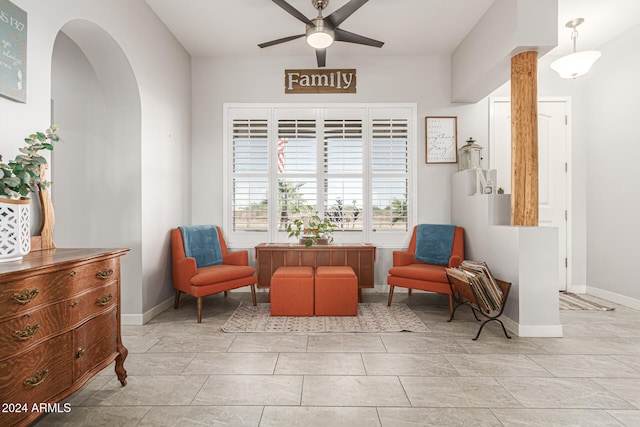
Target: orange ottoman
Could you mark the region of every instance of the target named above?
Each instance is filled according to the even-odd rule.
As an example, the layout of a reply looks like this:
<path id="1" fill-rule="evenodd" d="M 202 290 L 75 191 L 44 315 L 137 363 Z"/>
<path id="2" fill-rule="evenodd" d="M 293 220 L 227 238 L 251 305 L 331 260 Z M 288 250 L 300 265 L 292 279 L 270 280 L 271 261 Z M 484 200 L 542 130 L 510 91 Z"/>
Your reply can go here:
<path id="1" fill-rule="evenodd" d="M 316 268 L 315 283 L 315 314 L 318 316 L 357 316 L 358 312 L 358 279 L 352 268 L 347 266 L 321 266 Z"/>
<path id="2" fill-rule="evenodd" d="M 291 267 L 279 267 L 274 273 L 271 279 L 270 290 L 270 307 L 272 316 L 313 316 L 314 312 L 314 272 L 312 267 L 306 266 L 295 266 Z"/>

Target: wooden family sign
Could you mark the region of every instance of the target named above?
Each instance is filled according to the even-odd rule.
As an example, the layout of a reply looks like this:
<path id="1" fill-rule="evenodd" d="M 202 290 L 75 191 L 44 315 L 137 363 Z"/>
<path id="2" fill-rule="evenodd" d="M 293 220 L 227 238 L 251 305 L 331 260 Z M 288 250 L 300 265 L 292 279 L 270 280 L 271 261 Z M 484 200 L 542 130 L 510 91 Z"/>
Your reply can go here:
<path id="1" fill-rule="evenodd" d="M 309 69 L 307 70 L 285 70 L 285 93 L 356 93 L 356 69 Z"/>

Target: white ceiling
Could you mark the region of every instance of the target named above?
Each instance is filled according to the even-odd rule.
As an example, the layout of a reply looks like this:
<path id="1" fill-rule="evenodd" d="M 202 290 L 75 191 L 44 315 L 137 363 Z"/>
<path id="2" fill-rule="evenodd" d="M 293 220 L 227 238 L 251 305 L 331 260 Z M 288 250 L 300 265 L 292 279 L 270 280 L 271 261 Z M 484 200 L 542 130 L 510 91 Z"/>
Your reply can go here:
<path id="1" fill-rule="evenodd" d="M 256 44 L 304 32 L 305 25 L 269 0 L 145 0 L 192 56 L 244 56 L 265 55 L 282 56 L 315 55 L 303 38 L 260 50 Z M 327 66 L 331 67 L 331 58 L 358 55 L 426 55 L 452 52 L 495 0 L 370 0 L 343 23 L 340 28 L 385 42 L 381 49 L 348 43 L 338 42 L 327 49 Z M 579 27 L 578 50 L 594 49 L 634 26 L 640 23 L 640 0 L 559 0 L 558 28 L 559 46 L 549 53 L 562 55 L 571 51 L 570 31 L 564 24 L 572 18 L 581 17 L 586 21 Z M 290 4 L 311 19 L 317 14 L 310 0 L 288 0 Z M 347 0 L 330 0 L 328 8 L 324 12 L 325 17 L 349 1 Z"/>

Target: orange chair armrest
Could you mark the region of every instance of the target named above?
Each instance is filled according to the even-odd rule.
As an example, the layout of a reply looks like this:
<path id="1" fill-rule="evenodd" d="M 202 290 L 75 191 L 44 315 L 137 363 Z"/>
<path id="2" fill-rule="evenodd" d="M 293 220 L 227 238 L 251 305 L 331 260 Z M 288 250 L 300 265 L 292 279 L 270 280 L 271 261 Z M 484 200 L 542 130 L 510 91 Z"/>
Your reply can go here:
<path id="1" fill-rule="evenodd" d="M 405 266 L 416 262 L 414 258 L 414 254 L 409 252 L 401 251 L 393 251 L 393 267 L 401 266 Z"/>
<path id="2" fill-rule="evenodd" d="M 231 265 L 248 266 L 248 251 L 244 250 L 243 251 L 231 252 L 223 256 L 223 264 Z"/>
<path id="3" fill-rule="evenodd" d="M 178 282 L 186 285 L 190 283 L 190 279 L 197 274 L 197 268 L 195 258 L 191 258 L 187 257 L 173 262 L 173 274 L 174 280 Z"/>
<path id="4" fill-rule="evenodd" d="M 461 264 L 463 260 L 460 256 L 456 255 L 454 255 L 450 257 L 450 258 L 448 267 L 453 268 L 459 267 Z"/>

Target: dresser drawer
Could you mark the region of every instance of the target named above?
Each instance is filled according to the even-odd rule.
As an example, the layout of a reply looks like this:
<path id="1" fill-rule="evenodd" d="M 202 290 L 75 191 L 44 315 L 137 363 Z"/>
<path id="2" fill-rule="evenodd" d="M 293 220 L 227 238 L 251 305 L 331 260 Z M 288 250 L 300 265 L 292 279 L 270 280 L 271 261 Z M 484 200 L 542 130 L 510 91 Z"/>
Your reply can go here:
<path id="1" fill-rule="evenodd" d="M 70 308 L 68 302 L 59 302 L 59 303 L 46 306 L 29 312 L 20 316 L 0 322 L 0 347 L 2 350 L 1 360 L 3 355 L 10 355 L 32 345 L 37 342 L 61 331 L 68 326 L 69 310 Z"/>
<path id="2" fill-rule="evenodd" d="M 117 342 L 118 335 L 117 314 L 117 305 L 114 305 L 110 311 L 90 320 L 78 328 L 74 331 L 73 350 L 75 360 L 74 369 L 74 381 L 78 380 L 86 373 L 98 365 L 108 359 L 113 360 L 118 353 Z"/>
<path id="3" fill-rule="evenodd" d="M 118 279 L 120 274 L 119 269 L 119 259 L 115 258 L 106 260 L 80 266 L 70 270 L 68 274 L 71 275 L 73 280 L 67 282 L 73 294 L 91 287 L 96 287 L 104 285 Z"/>
<path id="4" fill-rule="evenodd" d="M 45 304 L 59 301 L 72 294 L 71 290 L 65 284 L 67 280 L 72 279 L 69 275 L 70 271 L 63 272 L 59 271 L 51 274 L 33 276 L 25 279 L 6 283 L 0 285 L 0 304 L 3 309 L 0 318 L 4 318 L 20 312 L 29 312 Z"/>
<path id="5" fill-rule="evenodd" d="M 117 304 L 118 294 L 118 281 L 111 281 L 109 284 L 78 294 L 71 299 L 69 303 L 70 311 L 70 324 L 75 325 L 90 317 L 111 307 Z"/>
<path id="6" fill-rule="evenodd" d="M 69 298 L 79 292 L 88 288 L 101 286 L 115 280 L 119 277 L 119 258 L 115 258 L 59 270 L 46 274 L 35 275 L 24 279 L 3 283 L 0 287 L 0 304 L 3 308 L 0 319 L 18 313 L 30 310 L 37 306 Z"/>
<path id="7" fill-rule="evenodd" d="M 34 403 L 48 402 L 52 398 L 72 385 L 72 373 L 68 366 L 72 363 L 72 337 L 71 332 L 58 336 L 37 346 L 26 354 L 17 356 L 0 363 L 0 402 L 26 404 L 29 411 Z M 14 421 L 24 417 L 25 413 L 0 413 L 0 425 L 12 425 Z"/>

